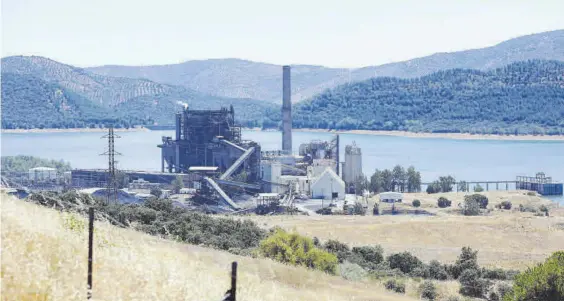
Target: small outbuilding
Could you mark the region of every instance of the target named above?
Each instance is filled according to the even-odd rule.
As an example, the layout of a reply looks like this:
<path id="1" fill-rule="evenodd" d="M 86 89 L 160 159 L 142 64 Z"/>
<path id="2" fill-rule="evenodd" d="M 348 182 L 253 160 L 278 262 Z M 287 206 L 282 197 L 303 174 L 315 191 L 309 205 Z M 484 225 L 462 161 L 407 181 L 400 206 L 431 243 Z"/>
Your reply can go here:
<path id="1" fill-rule="evenodd" d="M 402 202 L 403 196 L 403 194 L 398 192 L 384 192 L 379 194 L 380 200 L 382 202 L 393 203 L 398 202 Z"/>
<path id="2" fill-rule="evenodd" d="M 312 198 L 317 199 L 328 199 L 343 200 L 345 197 L 345 182 L 329 167 L 328 167 L 316 178 L 311 186 L 311 194 Z"/>

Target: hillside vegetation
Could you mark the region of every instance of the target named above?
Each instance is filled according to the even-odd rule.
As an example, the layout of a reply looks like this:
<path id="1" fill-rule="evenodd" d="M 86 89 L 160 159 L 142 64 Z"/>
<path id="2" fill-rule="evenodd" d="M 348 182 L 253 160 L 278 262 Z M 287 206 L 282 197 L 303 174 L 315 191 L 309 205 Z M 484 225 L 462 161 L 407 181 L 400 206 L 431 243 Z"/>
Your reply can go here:
<path id="1" fill-rule="evenodd" d="M 514 62 L 536 59 L 564 61 L 564 29 L 514 38 L 490 47 L 449 53 L 439 53 L 424 57 L 401 62 L 355 69 L 329 68 L 318 66 L 296 65 L 292 66 L 292 101 L 298 101 L 307 99 L 325 90 L 346 83 L 364 80 L 375 77 L 415 78 L 443 70 L 459 68 L 486 70 L 505 66 Z M 277 65 L 234 59 L 212 59 L 157 66 L 104 66 L 89 68 L 87 70 L 103 75 L 134 78 L 144 78 L 157 82 L 183 86 L 203 93 L 227 97 L 260 99 L 281 103 L 282 67 Z"/>
<path id="2" fill-rule="evenodd" d="M 121 78 L 98 75 L 82 69 L 60 63 L 46 58 L 33 56 L 2 58 L 2 128 L 12 129 L 17 128 L 80 128 L 111 124 L 121 127 L 126 127 L 142 124 L 173 124 L 175 112 L 181 108 L 179 102 L 187 103 L 192 109 L 217 109 L 231 105 L 235 108 L 237 121 L 246 126 L 257 126 L 257 121 L 261 121 L 263 116 L 274 109 L 274 105 L 267 102 L 249 99 L 232 99 L 205 95 L 183 87 L 161 84 L 142 79 Z"/>
<path id="3" fill-rule="evenodd" d="M 71 167 L 70 163 L 66 162 L 62 160 L 52 160 L 30 156 L 19 155 L 17 156 L 2 156 L 1 159 L 1 168 L 0 168 L 2 172 L 28 172 L 29 168 L 42 167 L 49 167 L 56 168 L 59 172 L 70 171 Z"/>
<path id="4" fill-rule="evenodd" d="M 550 61 L 528 61 L 514 63 L 507 66 L 486 72 L 460 69 L 442 71 L 416 79 L 378 78 L 341 86 L 323 93 L 297 105 L 294 111 L 294 128 L 325 128 L 347 130 L 359 129 L 374 130 L 394 130 L 440 132 L 461 132 L 499 134 L 564 134 L 564 62 Z"/>
<path id="5" fill-rule="evenodd" d="M 229 268 L 232 261 L 239 261 L 238 288 L 238 300 L 380 300 L 384 301 L 417 300 L 405 296 L 387 292 L 381 287 L 365 282 L 352 282 L 317 271 L 276 263 L 270 260 L 242 257 L 210 249 L 168 241 L 126 229 L 122 229 L 97 221 L 95 234 L 93 300 L 220 300 L 230 285 Z M 2 272 L 2 297 L 6 300 L 82 300 L 86 297 L 87 237 L 84 218 L 74 214 L 64 213 L 13 199 L 2 194 L 1 236 L 3 245 L 1 266 Z"/>

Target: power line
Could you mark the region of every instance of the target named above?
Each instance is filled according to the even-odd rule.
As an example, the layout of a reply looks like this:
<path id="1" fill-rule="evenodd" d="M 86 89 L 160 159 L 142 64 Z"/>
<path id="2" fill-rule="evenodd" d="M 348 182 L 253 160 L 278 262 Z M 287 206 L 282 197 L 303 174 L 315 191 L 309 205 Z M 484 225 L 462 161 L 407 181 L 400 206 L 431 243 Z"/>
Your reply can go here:
<path id="1" fill-rule="evenodd" d="M 117 155 L 121 155 L 120 153 L 115 151 L 115 138 L 122 138 L 119 136 L 114 134 L 114 129 L 112 125 L 108 129 L 108 134 L 100 138 L 108 138 L 108 150 L 104 153 L 100 155 L 108 155 L 107 183 L 107 203 L 110 205 L 111 201 L 117 204 L 118 188 L 116 176 L 117 173 L 115 157 Z"/>

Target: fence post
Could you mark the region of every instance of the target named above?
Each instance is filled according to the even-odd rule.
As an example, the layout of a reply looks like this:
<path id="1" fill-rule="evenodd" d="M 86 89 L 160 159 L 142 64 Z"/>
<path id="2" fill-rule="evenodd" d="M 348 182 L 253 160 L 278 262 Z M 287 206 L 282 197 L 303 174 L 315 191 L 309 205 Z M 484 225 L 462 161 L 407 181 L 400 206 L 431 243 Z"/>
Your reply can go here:
<path id="1" fill-rule="evenodd" d="M 231 283 L 231 299 L 232 301 L 236 301 L 236 291 L 237 273 L 237 262 L 232 262 L 232 266 Z"/>
<path id="2" fill-rule="evenodd" d="M 88 286 L 87 299 L 91 299 L 92 295 L 92 275 L 93 253 L 93 248 L 94 216 L 94 208 L 90 207 L 92 208 L 89 208 L 89 230 L 88 253 L 88 267 L 87 284 Z"/>

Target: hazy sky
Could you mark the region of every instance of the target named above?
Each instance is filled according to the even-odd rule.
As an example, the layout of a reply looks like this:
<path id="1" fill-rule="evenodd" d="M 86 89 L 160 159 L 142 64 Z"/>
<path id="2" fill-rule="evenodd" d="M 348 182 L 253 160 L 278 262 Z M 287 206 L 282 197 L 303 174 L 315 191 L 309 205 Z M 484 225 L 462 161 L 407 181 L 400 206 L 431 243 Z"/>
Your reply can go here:
<path id="1" fill-rule="evenodd" d="M 142 65 L 176 63 L 194 59 L 219 58 L 239 58 L 279 64 L 315 64 L 336 67 L 355 67 L 381 64 L 423 56 L 438 52 L 446 52 L 490 46 L 507 39 L 527 34 L 564 28 L 564 0 L 398 0 L 392 1 L 368 0 L 364 1 L 346 0 L 233 0 L 229 1 L 147 0 L 2 0 L 2 56 L 17 55 L 39 55 L 77 66 L 90 66 L 108 64 Z"/>

